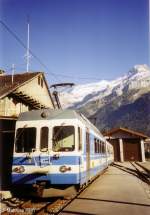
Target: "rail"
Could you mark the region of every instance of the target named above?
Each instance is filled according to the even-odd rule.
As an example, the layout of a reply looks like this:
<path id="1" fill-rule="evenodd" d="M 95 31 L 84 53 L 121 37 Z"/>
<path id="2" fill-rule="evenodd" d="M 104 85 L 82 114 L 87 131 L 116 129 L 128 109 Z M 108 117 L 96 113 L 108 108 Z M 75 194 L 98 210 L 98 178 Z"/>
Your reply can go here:
<path id="1" fill-rule="evenodd" d="M 93 181 L 97 179 L 100 175 L 106 171 L 108 170 L 106 168 L 103 172 L 96 176 L 95 178 L 85 185 L 81 187 L 79 191 L 74 195 L 64 198 L 45 198 L 47 199 L 39 198 L 33 198 L 25 199 L 14 198 L 14 197 L 9 199 L 3 200 L 2 201 L 3 205 L 4 203 L 6 207 L 3 209 L 1 209 L 1 215 L 13 214 L 18 215 L 22 214 L 27 215 L 33 214 L 34 215 L 52 214 L 57 214 L 59 213 L 69 204 L 76 198 L 85 190 L 88 188 Z"/>
<path id="2" fill-rule="evenodd" d="M 140 179 L 149 185 L 150 185 L 150 176 L 147 172 L 147 169 L 143 168 L 143 166 L 139 165 L 135 162 L 130 162 L 133 167 L 135 168 Z"/>

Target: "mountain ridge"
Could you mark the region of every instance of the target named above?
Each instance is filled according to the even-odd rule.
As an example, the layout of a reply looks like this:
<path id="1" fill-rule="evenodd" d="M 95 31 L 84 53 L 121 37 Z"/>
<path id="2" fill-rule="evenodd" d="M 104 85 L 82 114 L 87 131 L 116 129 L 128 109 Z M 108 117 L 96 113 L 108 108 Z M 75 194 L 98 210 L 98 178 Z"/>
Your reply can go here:
<path id="1" fill-rule="evenodd" d="M 61 94 L 61 103 L 63 103 L 66 108 L 72 108 L 80 110 L 86 117 L 92 118 L 97 118 L 97 126 L 100 130 L 104 130 L 122 126 L 123 127 L 127 127 L 131 129 L 140 131 L 150 135 L 150 130 L 147 125 L 150 127 L 150 124 L 148 120 L 148 116 L 146 119 L 145 112 L 149 117 L 150 109 L 147 100 L 149 101 L 150 93 L 150 68 L 146 65 L 136 65 L 125 74 L 121 77 L 111 81 L 102 80 L 100 82 L 76 86 L 72 89 L 65 91 Z M 143 111 L 146 106 L 148 111 Z M 142 121 L 144 117 L 145 121 Z M 136 117 L 134 116 L 136 112 Z"/>

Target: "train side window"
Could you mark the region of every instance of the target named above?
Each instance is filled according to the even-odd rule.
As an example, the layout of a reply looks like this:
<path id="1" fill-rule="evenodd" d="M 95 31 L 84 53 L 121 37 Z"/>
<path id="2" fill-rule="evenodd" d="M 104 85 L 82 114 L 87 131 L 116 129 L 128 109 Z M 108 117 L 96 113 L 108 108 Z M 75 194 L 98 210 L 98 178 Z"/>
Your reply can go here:
<path id="1" fill-rule="evenodd" d="M 104 153 L 106 153 L 106 145 L 104 141 Z"/>
<path id="2" fill-rule="evenodd" d="M 99 139 L 99 153 L 101 153 L 101 141 Z"/>
<path id="3" fill-rule="evenodd" d="M 95 138 L 94 139 L 95 151 L 95 153 L 99 153 L 99 140 Z"/>
<path id="4" fill-rule="evenodd" d="M 40 137 L 40 147 L 41 151 L 43 149 L 48 149 L 48 127 L 43 127 L 41 128 Z"/>
<path id="5" fill-rule="evenodd" d="M 98 150 L 97 138 L 96 141 L 96 154 Z"/>
<path id="6" fill-rule="evenodd" d="M 100 143 L 100 154 L 102 151 L 101 140 Z"/>
<path id="7" fill-rule="evenodd" d="M 102 141 L 100 141 L 100 153 L 102 153 Z"/>
<path id="8" fill-rule="evenodd" d="M 98 153 L 100 153 L 100 141 L 98 139 Z"/>
<path id="9" fill-rule="evenodd" d="M 97 153 L 99 153 L 99 143 L 97 138 Z"/>
<path id="10" fill-rule="evenodd" d="M 102 141 L 102 155 L 104 152 L 104 143 Z"/>
<path id="11" fill-rule="evenodd" d="M 99 140 L 97 138 L 97 153 L 99 153 Z"/>
<path id="12" fill-rule="evenodd" d="M 94 141 L 95 153 L 98 153 L 99 152 L 98 139 L 94 138 Z"/>
<path id="13" fill-rule="evenodd" d="M 106 143 L 102 142 L 102 153 L 105 153 L 106 152 L 105 148 L 105 144 Z"/>
<path id="14" fill-rule="evenodd" d="M 87 131 L 86 134 L 86 152 L 89 153 L 90 148 L 90 144 L 89 146 L 90 142 L 90 135 Z"/>
<path id="15" fill-rule="evenodd" d="M 82 130 L 79 126 L 78 128 L 78 150 L 81 151 L 82 149 Z"/>
<path id="16" fill-rule="evenodd" d="M 98 152 L 98 138 L 96 141 L 97 148 L 96 146 L 97 150 L 97 154 Z"/>
<path id="17" fill-rule="evenodd" d="M 96 154 L 97 149 L 96 138 L 94 138 L 94 151 Z"/>

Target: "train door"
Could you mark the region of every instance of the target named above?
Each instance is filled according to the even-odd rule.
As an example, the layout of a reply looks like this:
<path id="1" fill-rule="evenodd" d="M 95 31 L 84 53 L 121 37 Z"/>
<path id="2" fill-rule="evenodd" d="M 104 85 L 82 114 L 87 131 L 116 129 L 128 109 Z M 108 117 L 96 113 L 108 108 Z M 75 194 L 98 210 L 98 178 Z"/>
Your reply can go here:
<path id="1" fill-rule="evenodd" d="M 48 140 L 49 128 L 47 127 L 42 127 L 40 130 L 40 157 L 39 155 L 40 159 L 40 166 L 42 167 L 50 165 L 50 159 L 48 147 Z"/>
<path id="2" fill-rule="evenodd" d="M 79 181 L 81 185 L 83 183 L 82 179 L 83 181 L 84 175 L 83 177 L 84 172 L 83 174 L 84 166 L 84 156 L 83 145 L 84 141 L 83 137 L 84 139 L 82 130 L 79 126 L 78 129 L 78 151 L 80 152 L 79 165 Z"/>
<path id="3" fill-rule="evenodd" d="M 86 131 L 86 179 L 87 183 L 90 178 L 90 136 L 88 128 Z"/>

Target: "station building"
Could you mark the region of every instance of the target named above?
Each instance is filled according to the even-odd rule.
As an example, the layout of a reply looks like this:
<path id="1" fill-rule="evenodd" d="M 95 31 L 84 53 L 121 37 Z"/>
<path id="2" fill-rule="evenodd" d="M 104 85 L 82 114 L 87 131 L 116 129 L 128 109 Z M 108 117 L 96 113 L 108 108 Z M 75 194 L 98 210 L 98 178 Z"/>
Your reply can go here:
<path id="1" fill-rule="evenodd" d="M 144 146 L 145 140 L 149 137 L 141 133 L 125 128 L 119 127 L 121 128 L 116 128 L 109 131 L 104 134 L 107 140 L 113 145 L 114 151 L 114 160 L 119 162 L 130 161 L 140 161 L 145 162 L 145 151 Z"/>
<path id="2" fill-rule="evenodd" d="M 4 183 L 6 186 L 9 184 L 11 168 L 11 161 L 13 150 L 14 135 L 15 129 L 15 124 L 18 117 L 21 112 L 23 112 L 35 109 L 49 108 L 53 109 L 57 108 L 55 105 L 43 72 L 36 72 L 24 73 L 12 75 L 7 75 L 4 71 L 0 70 L 0 182 L 0 187 L 3 187 Z"/>

